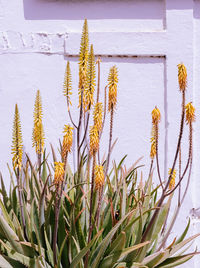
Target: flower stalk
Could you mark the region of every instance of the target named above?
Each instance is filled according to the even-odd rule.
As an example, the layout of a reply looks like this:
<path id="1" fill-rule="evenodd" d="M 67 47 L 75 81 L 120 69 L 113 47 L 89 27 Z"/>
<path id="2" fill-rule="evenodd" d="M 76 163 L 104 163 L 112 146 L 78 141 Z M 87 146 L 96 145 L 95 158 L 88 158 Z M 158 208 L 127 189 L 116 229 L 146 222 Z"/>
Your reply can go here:
<path id="1" fill-rule="evenodd" d="M 23 143 L 22 139 L 22 135 L 20 117 L 17 103 L 15 106 L 15 111 L 13 127 L 12 147 L 12 151 L 11 152 L 13 155 L 12 161 L 13 163 L 13 167 L 16 172 L 18 194 L 19 200 L 20 209 L 22 224 L 24 232 L 25 239 L 27 240 L 26 227 L 24 212 L 24 208 L 23 203 L 22 193 L 23 189 L 22 190 L 22 185 L 20 177 L 20 173 L 22 166 Z"/>
<path id="2" fill-rule="evenodd" d="M 64 164 L 64 167 L 66 167 L 67 161 L 67 157 L 68 153 L 71 153 L 71 150 L 73 142 L 73 127 L 72 127 L 69 125 L 65 125 L 64 127 L 64 131 L 63 132 L 64 134 L 63 138 L 62 151 L 61 155 L 62 153 L 62 160 Z"/>
<path id="3" fill-rule="evenodd" d="M 33 143 L 33 147 L 35 147 L 35 149 L 37 156 L 38 161 L 39 177 L 41 177 L 41 156 L 43 152 L 44 148 L 44 133 L 42 119 L 43 115 L 42 110 L 42 104 L 41 99 L 40 92 L 41 91 L 37 90 L 34 108 L 34 116 L 33 114 L 34 120 L 34 124 L 32 138 Z"/>
<path id="4" fill-rule="evenodd" d="M 182 108 L 181 119 L 180 128 L 177 146 L 172 166 L 170 175 L 169 176 L 165 186 L 163 189 L 163 191 L 157 206 L 160 208 L 162 205 L 165 198 L 169 193 L 168 194 L 166 193 L 170 183 L 175 167 L 179 152 L 181 144 L 181 140 L 183 135 L 184 122 L 185 116 L 185 94 L 187 83 L 187 72 L 185 67 L 183 64 L 179 64 L 178 67 L 178 75 L 179 87 L 182 94 Z M 142 242 L 144 242 L 150 232 L 152 231 L 153 225 L 158 215 L 160 209 L 158 209 L 154 212 L 154 213 L 142 237 Z M 184 172 L 176 187 L 175 185 L 174 189 L 170 192 L 170 195 L 180 184 L 185 174 Z"/>
<path id="5" fill-rule="evenodd" d="M 59 214 L 60 208 L 60 204 L 62 192 L 64 177 L 65 172 L 64 169 L 64 163 L 59 162 L 55 162 L 55 166 L 54 181 L 56 188 L 55 193 L 56 191 L 55 198 L 55 221 L 53 239 L 53 253 L 54 263 L 54 267 L 57 267 L 57 253 L 56 249 L 58 232 Z"/>

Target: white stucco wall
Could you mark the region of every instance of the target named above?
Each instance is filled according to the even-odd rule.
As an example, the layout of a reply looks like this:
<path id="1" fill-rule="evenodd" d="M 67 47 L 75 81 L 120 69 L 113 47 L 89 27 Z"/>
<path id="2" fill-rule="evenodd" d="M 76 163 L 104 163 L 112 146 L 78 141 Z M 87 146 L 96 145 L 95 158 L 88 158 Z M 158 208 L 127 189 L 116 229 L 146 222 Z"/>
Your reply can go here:
<path id="1" fill-rule="evenodd" d="M 50 141 L 56 146 L 62 135 L 63 125 L 69 121 L 66 109 L 66 103 L 62 93 L 63 78 L 67 59 L 71 60 L 73 85 L 74 116 L 76 119 L 77 87 L 78 83 L 77 76 L 78 69 L 77 62 L 83 19 L 88 18 L 90 34 L 90 42 L 94 44 L 95 53 L 101 55 L 102 61 L 101 87 L 102 93 L 110 66 L 116 64 L 119 70 L 119 81 L 118 102 L 114 125 L 114 138 L 118 138 L 118 142 L 113 153 L 115 159 L 119 160 L 124 154 L 128 154 L 127 166 L 136 161 L 140 156 L 144 156 L 142 162 L 149 168 L 149 158 L 151 123 L 151 111 L 156 104 L 160 108 L 162 115 L 159 152 L 161 164 L 161 173 L 166 175 L 172 162 L 175 151 L 180 118 L 180 106 L 181 102 L 177 78 L 177 64 L 183 62 L 188 70 L 188 80 L 187 101 L 193 100 L 197 110 L 197 121 L 195 125 L 195 141 L 193 174 L 189 191 L 184 203 L 182 212 L 176 226 L 176 231 L 182 232 L 191 208 L 198 208 L 200 204 L 199 194 L 200 184 L 199 176 L 200 172 L 200 122 L 199 118 L 200 102 L 200 0 L 102 0 L 69 0 L 18 0 L 12 1 L 0 0 L 0 117 L 0 169 L 8 186 L 9 178 L 6 163 L 11 164 L 10 150 L 14 107 L 14 103 L 18 103 L 20 111 L 25 150 L 34 155 L 31 142 L 32 128 L 32 117 L 34 101 L 36 90 L 40 89 L 43 101 L 45 133 L 47 148 Z M 191 233 L 197 232 L 199 227 L 198 219 L 193 219 Z M 198 268 L 200 264 L 199 257 L 190 261 L 190 267 Z M 102 144 L 107 145 L 107 136 L 103 135 Z M 181 267 L 189 267 L 187 263 Z M 185 139 L 187 145 L 187 135 Z M 182 149 L 187 151 L 187 147 Z"/>

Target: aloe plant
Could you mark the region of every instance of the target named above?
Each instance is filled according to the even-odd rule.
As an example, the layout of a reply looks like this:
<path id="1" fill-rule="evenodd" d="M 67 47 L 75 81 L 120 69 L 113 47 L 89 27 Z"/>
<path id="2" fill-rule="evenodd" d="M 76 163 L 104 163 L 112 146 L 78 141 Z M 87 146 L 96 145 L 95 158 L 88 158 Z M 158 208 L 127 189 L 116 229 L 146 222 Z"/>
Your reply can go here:
<path id="1" fill-rule="evenodd" d="M 0 266 L 4 268 L 15 267 L 34 267 L 85 268 L 89 267 L 96 268 L 149 267 L 161 267 L 166 268 L 178 266 L 191 259 L 198 251 L 188 253 L 188 249 L 192 242 L 199 234 L 186 238 L 190 224 L 190 220 L 180 234 L 176 234 L 173 241 L 169 243 L 168 239 L 179 211 L 186 195 L 190 179 L 192 163 L 192 128 L 195 110 L 191 103 L 185 106 L 185 96 L 187 73 L 185 65 L 179 65 L 178 74 L 180 89 L 182 96 L 182 115 L 176 153 L 167 180 L 160 175 L 158 151 L 160 112 L 156 106 L 152 113 L 152 132 L 150 156 L 151 160 L 149 174 L 144 182 L 139 176 L 140 170 L 145 167 L 138 161 L 129 168 L 125 166 L 126 155 L 118 164 L 114 160 L 111 167 L 110 162 L 113 145 L 113 129 L 115 109 L 117 103 L 118 73 L 116 65 L 111 68 L 108 79 L 108 84 L 104 91 L 104 101 L 100 102 L 100 57 L 97 61 L 98 71 L 96 103 L 94 96 L 96 81 L 93 46 L 89 53 L 89 42 L 87 21 L 85 21 L 81 43 L 79 66 L 79 117 L 78 124 L 74 121 L 70 110 L 72 89 L 72 80 L 69 61 L 66 69 L 64 85 L 64 95 L 67 100 L 67 110 L 71 123 L 64 126 L 63 140 L 60 144 L 60 148 L 57 153 L 52 146 L 53 165 L 49 160 L 49 155 L 44 148 L 44 133 L 41 119 L 42 115 L 41 98 L 38 91 L 37 94 L 34 115 L 34 146 L 39 145 L 36 149 L 37 163 L 32 163 L 30 156 L 25 153 L 26 159 L 22 164 L 22 147 L 21 128 L 18 109 L 15 115 L 13 134 L 13 168 L 9 167 L 11 180 L 10 188 L 7 192 L 1 174 L 0 207 L 2 215 L 0 219 Z M 189 127 L 189 149 L 188 160 L 183 170 L 180 169 L 182 136 L 185 119 Z M 108 152 L 105 158 L 101 158 L 100 143 L 106 117 L 107 109 L 110 114 L 110 123 Z M 175 190 L 179 191 L 178 203 L 173 216 L 169 219 L 169 212 Z M 68 160 L 73 149 L 76 153 L 76 171 L 72 172 Z M 153 168 L 155 162 L 160 184 L 155 187 Z M 188 175 L 186 190 L 181 194 L 180 183 Z M 179 162 L 179 177 L 176 183 L 176 174 L 177 158 Z M 74 138 L 76 142 L 76 146 L 72 148 Z M 108 110 L 107 107 L 107 94 L 108 96 Z M 74 130 L 76 134 L 72 135 Z"/>

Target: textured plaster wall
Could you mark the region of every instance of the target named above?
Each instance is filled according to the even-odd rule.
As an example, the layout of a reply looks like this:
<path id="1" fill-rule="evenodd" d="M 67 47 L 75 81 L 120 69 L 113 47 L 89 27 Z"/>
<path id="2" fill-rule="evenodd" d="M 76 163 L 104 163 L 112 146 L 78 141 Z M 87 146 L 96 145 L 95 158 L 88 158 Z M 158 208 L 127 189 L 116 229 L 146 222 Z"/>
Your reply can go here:
<path id="1" fill-rule="evenodd" d="M 177 63 L 184 62 L 188 70 L 188 83 L 187 100 L 193 100 L 197 110 L 197 121 L 195 126 L 194 147 L 194 163 L 191 184 L 180 215 L 176 225 L 176 232 L 181 232 L 187 222 L 191 209 L 200 207 L 199 194 L 200 184 L 199 180 L 200 170 L 199 162 L 200 156 L 200 121 L 198 117 L 200 112 L 200 72 L 200 0 L 129 0 L 123 1 L 115 0 L 68 0 L 19 0 L 12 1 L 0 0 L 0 127 L 0 168 L 8 187 L 9 179 L 6 163 L 11 164 L 11 158 L 10 151 L 14 106 L 17 101 L 20 111 L 25 151 L 35 155 L 31 144 L 33 107 L 36 90 L 40 89 L 42 97 L 44 110 L 44 124 L 47 148 L 50 141 L 58 147 L 58 138 L 62 137 L 63 125 L 69 122 L 66 109 L 66 103 L 62 93 L 63 78 L 67 59 L 71 61 L 73 85 L 73 117 L 77 119 L 77 75 L 78 69 L 77 62 L 83 18 L 88 18 L 90 34 L 90 40 L 94 45 L 95 52 L 102 57 L 101 95 L 103 99 L 103 92 L 109 69 L 113 64 L 117 65 L 119 72 L 119 85 L 117 109 L 114 122 L 114 138 L 119 138 L 113 153 L 114 157 L 118 162 L 124 154 L 128 154 L 126 165 L 130 165 L 143 155 L 142 163 L 149 167 L 149 159 L 151 123 L 151 111 L 155 105 L 159 105 L 162 115 L 162 119 L 160 127 L 160 146 L 159 150 L 162 174 L 166 175 L 174 156 L 180 117 L 180 107 L 181 103 L 177 80 Z M 200 226 L 196 209 L 192 221 L 191 234 L 197 232 Z M 183 267 L 193 267 L 198 268 L 200 265 L 199 256 Z M 103 156 L 109 138 L 104 134 L 101 147 Z M 187 155 L 187 128 L 185 128 L 183 155 Z M 196 242 L 200 248 L 200 241 Z M 144 170 L 144 180 L 146 174 Z"/>

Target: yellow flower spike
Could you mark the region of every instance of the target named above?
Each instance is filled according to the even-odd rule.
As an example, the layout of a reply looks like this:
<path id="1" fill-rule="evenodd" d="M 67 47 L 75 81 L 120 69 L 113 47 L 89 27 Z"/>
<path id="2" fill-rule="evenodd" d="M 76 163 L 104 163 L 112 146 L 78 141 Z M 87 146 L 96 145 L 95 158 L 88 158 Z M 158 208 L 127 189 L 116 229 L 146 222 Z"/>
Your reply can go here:
<path id="1" fill-rule="evenodd" d="M 85 19 L 83 27 L 81 41 L 79 57 L 79 108 L 81 104 L 81 93 L 83 90 L 83 107 L 85 110 L 85 92 L 87 85 L 87 69 L 88 65 L 89 49 L 89 42 L 88 27 L 87 20 Z"/>
<path id="2" fill-rule="evenodd" d="M 95 189 L 97 190 L 101 189 L 101 188 L 104 184 L 104 177 L 103 166 L 101 165 L 96 165 L 95 168 L 94 175 L 95 185 Z"/>
<path id="3" fill-rule="evenodd" d="M 160 111 L 157 107 L 156 105 L 152 112 L 152 124 L 158 124 L 159 123 L 161 119 L 161 115 Z"/>
<path id="4" fill-rule="evenodd" d="M 186 90 L 187 82 L 187 70 L 184 64 L 178 64 L 178 78 L 180 91 L 184 91 Z"/>
<path id="5" fill-rule="evenodd" d="M 64 167 L 64 163 L 58 162 L 54 162 L 55 171 L 54 176 L 54 183 L 57 184 L 58 184 L 64 180 L 64 172 L 65 174 Z"/>
<path id="6" fill-rule="evenodd" d="M 156 155 L 156 138 L 155 131 L 155 127 L 153 124 L 152 129 L 152 131 L 151 136 L 152 134 L 151 141 L 151 145 L 150 158 L 153 160 Z"/>
<path id="7" fill-rule="evenodd" d="M 42 115 L 43 117 L 42 108 L 42 104 L 41 99 L 40 92 L 41 91 L 37 90 L 35 102 L 34 111 L 34 124 L 32 138 L 33 144 L 33 148 L 34 146 L 37 154 L 41 154 L 43 152 L 44 146 L 44 133 L 42 121 Z"/>
<path id="8" fill-rule="evenodd" d="M 65 161 L 66 155 L 66 154 L 71 152 L 72 145 L 73 141 L 73 127 L 72 127 L 69 125 L 65 125 L 64 128 L 63 134 L 64 133 L 63 139 L 62 152 L 62 157 Z"/>
<path id="9" fill-rule="evenodd" d="M 195 121 L 195 109 L 193 105 L 192 106 L 192 102 L 190 102 L 185 106 L 186 112 L 186 122 L 187 124 L 191 123 Z"/>
<path id="10" fill-rule="evenodd" d="M 97 151 L 99 147 L 99 135 L 97 127 L 95 125 L 91 127 L 90 128 L 90 134 L 89 132 L 90 140 L 90 154 L 93 155 L 96 151 L 97 153 Z"/>
<path id="11" fill-rule="evenodd" d="M 109 97 L 108 108 L 109 111 L 111 111 L 111 109 L 114 109 L 116 105 L 117 101 L 117 92 L 118 76 L 118 72 L 116 66 L 112 66 L 114 67 L 111 67 L 110 72 L 108 78 Z"/>
<path id="12" fill-rule="evenodd" d="M 94 125 L 97 127 L 98 131 L 101 131 L 102 127 L 103 113 L 103 104 L 100 102 L 99 102 L 95 104 L 93 115 Z"/>
<path id="13" fill-rule="evenodd" d="M 13 130 L 12 145 L 11 154 L 13 154 L 13 156 L 12 160 L 14 169 L 17 168 L 20 170 L 22 165 L 22 159 L 23 149 L 22 136 L 20 119 L 17 103 L 15 106 L 15 113 L 14 117 Z"/>
<path id="14" fill-rule="evenodd" d="M 72 83 L 71 74 L 70 63 L 68 60 L 67 63 L 65 74 L 64 80 L 63 91 L 64 96 L 66 96 L 68 104 L 72 105 L 70 97 L 71 94 L 72 96 Z"/>
<path id="15" fill-rule="evenodd" d="M 95 79 L 96 75 L 95 68 L 95 57 L 93 47 L 93 45 L 91 45 L 89 57 L 88 64 L 87 82 L 87 87 L 85 92 L 86 104 L 85 102 L 86 108 L 85 106 L 86 110 L 90 109 L 91 105 L 93 105 L 94 101 L 94 94 L 96 83 Z"/>
<path id="16" fill-rule="evenodd" d="M 175 168 L 173 171 L 169 185 L 169 189 L 172 190 L 175 186 L 176 171 Z M 168 174 L 170 175 L 172 170 L 170 167 L 169 170 Z"/>

